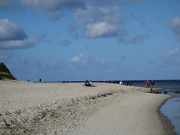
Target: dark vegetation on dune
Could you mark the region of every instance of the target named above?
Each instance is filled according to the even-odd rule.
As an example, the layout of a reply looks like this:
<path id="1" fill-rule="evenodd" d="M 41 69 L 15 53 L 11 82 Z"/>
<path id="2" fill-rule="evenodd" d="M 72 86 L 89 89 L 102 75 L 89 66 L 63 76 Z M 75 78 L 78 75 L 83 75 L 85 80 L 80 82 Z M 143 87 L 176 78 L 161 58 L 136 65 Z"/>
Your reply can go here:
<path id="1" fill-rule="evenodd" d="M 16 80 L 16 79 L 11 73 L 7 67 L 4 63 L 0 63 L 0 80 Z"/>

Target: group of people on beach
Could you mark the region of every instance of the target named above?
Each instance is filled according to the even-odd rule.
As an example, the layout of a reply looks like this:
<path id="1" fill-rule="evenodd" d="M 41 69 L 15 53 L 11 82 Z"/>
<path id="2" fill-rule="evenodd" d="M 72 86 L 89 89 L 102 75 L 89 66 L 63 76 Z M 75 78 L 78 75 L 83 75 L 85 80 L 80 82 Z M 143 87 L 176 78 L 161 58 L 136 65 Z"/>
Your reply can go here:
<path id="1" fill-rule="evenodd" d="M 132 81 L 127 81 L 126 85 L 127 83 L 127 86 L 131 86 L 132 85 Z M 120 85 L 124 85 L 122 81 L 119 82 Z"/>
<path id="2" fill-rule="evenodd" d="M 146 87 L 149 88 L 150 86 L 151 85 L 151 88 L 153 88 L 154 85 L 154 81 L 153 80 L 151 82 L 149 80 L 146 81 Z M 151 83 L 151 84 L 150 84 Z"/>
<path id="3" fill-rule="evenodd" d="M 86 79 L 85 84 L 82 85 L 85 86 L 94 86 L 93 82 L 90 80 L 89 81 L 87 80 Z"/>
<path id="4" fill-rule="evenodd" d="M 147 80 L 146 83 L 146 87 L 149 88 L 151 86 L 152 89 L 154 85 L 154 83 L 153 79 L 152 81 Z M 87 79 L 83 85 L 84 86 L 94 86 L 93 82 L 90 80 L 88 81 Z M 127 86 L 130 85 L 131 87 L 132 83 L 131 81 L 129 82 L 127 82 Z M 121 81 L 118 83 L 121 85 L 123 85 L 123 82 Z M 98 80 L 98 82 L 99 82 L 99 81 Z"/>

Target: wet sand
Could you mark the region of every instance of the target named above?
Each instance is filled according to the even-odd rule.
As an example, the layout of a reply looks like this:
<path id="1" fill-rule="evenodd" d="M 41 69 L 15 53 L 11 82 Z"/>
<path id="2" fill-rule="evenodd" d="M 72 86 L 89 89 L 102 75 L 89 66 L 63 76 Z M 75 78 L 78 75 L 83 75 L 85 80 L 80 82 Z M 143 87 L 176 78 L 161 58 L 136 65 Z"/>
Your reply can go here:
<path id="1" fill-rule="evenodd" d="M 18 81 L 0 81 L 0 134 L 3 135 L 27 135 L 36 135 L 34 134 L 43 135 L 85 135 L 117 135 L 121 134 L 128 135 L 174 135 L 173 128 L 167 118 L 161 114 L 159 110 L 161 105 L 172 96 L 147 93 L 150 89 L 130 86 L 121 86 L 117 84 L 112 84 L 96 83 L 94 87 L 88 87 L 82 86 L 82 83 L 34 83 Z"/>

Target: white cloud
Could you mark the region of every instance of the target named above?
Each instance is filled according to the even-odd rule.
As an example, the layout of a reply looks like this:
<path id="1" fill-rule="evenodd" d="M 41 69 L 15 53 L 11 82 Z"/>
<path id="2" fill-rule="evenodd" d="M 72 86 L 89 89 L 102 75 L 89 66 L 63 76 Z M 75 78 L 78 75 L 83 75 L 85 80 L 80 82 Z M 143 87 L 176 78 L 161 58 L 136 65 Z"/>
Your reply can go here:
<path id="1" fill-rule="evenodd" d="M 4 19 L 2 20 L 0 20 L 0 49 L 4 49 L 21 48 L 25 48 L 34 46 L 40 39 L 31 38 L 27 36 L 23 29 L 19 28 L 17 24 L 10 22 L 8 21 L 10 20 Z"/>
<path id="2" fill-rule="evenodd" d="M 31 47 L 35 45 L 36 45 L 39 40 L 40 39 L 27 38 L 23 40 L 18 40 L 4 41 L 0 41 L 0 49 L 7 49 L 22 48 L 26 48 Z"/>
<path id="3" fill-rule="evenodd" d="M 0 20 L 0 41 L 14 40 L 17 39 L 22 40 L 26 38 L 27 37 L 24 31 L 22 30 L 24 29 L 19 28 L 17 24 L 10 22 L 8 21 L 10 20 L 4 19 L 2 20 Z"/>
<path id="4" fill-rule="evenodd" d="M 78 56 L 73 57 L 71 61 L 75 63 L 77 63 L 86 64 L 89 60 L 88 61 L 89 57 L 87 55 L 83 54 L 79 54 Z"/>
<path id="5" fill-rule="evenodd" d="M 93 58 L 88 56 L 89 55 L 83 54 L 78 54 L 78 55 L 72 58 L 70 63 L 69 64 L 69 68 L 72 70 L 74 70 L 78 72 L 90 71 L 98 66 L 98 65 L 97 61 Z"/>
<path id="6" fill-rule="evenodd" d="M 176 36 L 179 41 L 180 39 L 180 17 L 176 17 L 174 18 L 170 21 L 169 26 L 173 32 Z"/>
<path id="7" fill-rule="evenodd" d="M 97 7 L 93 5 L 89 5 L 84 9 L 78 9 L 74 14 L 76 23 L 81 29 L 86 37 L 91 38 L 111 37 L 115 37 L 117 38 L 120 36 L 125 35 L 123 34 L 127 31 L 125 29 L 121 27 L 123 20 L 122 14 L 120 8 L 118 7 L 112 7 L 112 8 L 100 6 Z"/>
<path id="8" fill-rule="evenodd" d="M 164 57 L 168 57 L 177 56 L 179 53 L 180 55 L 180 49 L 176 48 L 177 49 L 170 50 L 165 53 Z"/>
<path id="9" fill-rule="evenodd" d="M 74 62 L 79 62 L 81 58 L 78 56 L 77 57 L 73 57 L 71 61 Z"/>
<path id="10" fill-rule="evenodd" d="M 99 23 L 89 24 L 87 25 L 86 36 L 86 37 L 95 38 L 100 37 L 104 37 L 113 36 L 118 34 L 118 27 L 114 25 L 108 24 L 108 22 L 97 22 Z"/>

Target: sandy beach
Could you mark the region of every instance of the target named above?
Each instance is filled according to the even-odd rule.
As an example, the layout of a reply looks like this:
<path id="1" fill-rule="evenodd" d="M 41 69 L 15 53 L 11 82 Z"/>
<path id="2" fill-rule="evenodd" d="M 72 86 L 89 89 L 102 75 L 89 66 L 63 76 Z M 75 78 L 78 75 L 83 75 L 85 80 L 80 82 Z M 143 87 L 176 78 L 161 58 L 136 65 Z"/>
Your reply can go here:
<path id="1" fill-rule="evenodd" d="M 3 135 L 175 135 L 175 134 L 169 120 L 159 112 L 161 105 L 172 96 L 167 95 L 153 94 L 147 92 L 151 89 L 130 86 L 124 86 L 116 84 L 95 83 L 95 87 L 88 87 L 82 86 L 82 83 L 35 83 L 19 81 L 0 81 L 0 134 Z"/>

